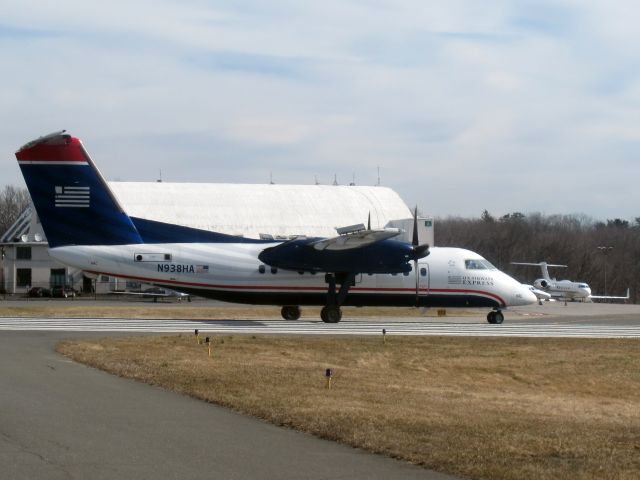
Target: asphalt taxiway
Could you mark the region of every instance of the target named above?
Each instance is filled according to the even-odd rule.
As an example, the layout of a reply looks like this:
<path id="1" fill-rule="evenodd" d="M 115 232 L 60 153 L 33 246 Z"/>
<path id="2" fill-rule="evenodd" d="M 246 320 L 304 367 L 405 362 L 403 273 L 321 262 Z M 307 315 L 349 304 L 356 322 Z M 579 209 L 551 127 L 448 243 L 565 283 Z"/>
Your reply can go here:
<path id="1" fill-rule="evenodd" d="M 73 334 L 66 332 L 5 332 L 0 333 L 0 479 L 7 479 L 154 479 L 424 479 L 443 480 L 453 478 L 404 463 L 275 426 L 178 394 L 113 376 L 70 361 L 54 352 L 54 346 L 59 339 L 80 336 L 84 338 L 94 335 L 88 332 Z"/>

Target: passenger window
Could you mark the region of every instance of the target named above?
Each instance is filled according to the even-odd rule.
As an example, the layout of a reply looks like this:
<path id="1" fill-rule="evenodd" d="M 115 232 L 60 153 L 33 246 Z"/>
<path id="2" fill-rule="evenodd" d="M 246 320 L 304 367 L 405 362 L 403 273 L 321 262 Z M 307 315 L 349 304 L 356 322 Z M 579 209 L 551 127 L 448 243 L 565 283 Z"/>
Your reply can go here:
<path id="1" fill-rule="evenodd" d="M 272 274 L 276 274 L 278 270 L 276 267 L 271 267 L 271 270 L 270 270 Z"/>
<path id="2" fill-rule="evenodd" d="M 420 269 L 420 275 L 424 277 L 426 276 L 427 272 L 426 267 L 425 269 L 424 267 Z"/>
<path id="3" fill-rule="evenodd" d="M 260 274 L 264 274 L 266 270 L 265 266 L 264 265 L 260 265 L 258 269 L 258 270 Z"/>
<path id="4" fill-rule="evenodd" d="M 403 272 L 404 277 L 405 276 L 409 276 L 409 272 Z"/>

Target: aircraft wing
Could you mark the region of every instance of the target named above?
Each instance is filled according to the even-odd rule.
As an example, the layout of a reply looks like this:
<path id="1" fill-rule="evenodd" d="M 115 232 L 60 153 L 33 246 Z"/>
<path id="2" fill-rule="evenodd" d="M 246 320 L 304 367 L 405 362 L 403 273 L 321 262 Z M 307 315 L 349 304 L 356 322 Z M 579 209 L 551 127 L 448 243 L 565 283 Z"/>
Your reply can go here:
<path id="1" fill-rule="evenodd" d="M 628 287 L 626 294 L 626 296 L 610 296 L 590 295 L 590 297 L 588 298 L 599 300 L 628 300 L 630 297 L 630 290 Z"/>
<path id="2" fill-rule="evenodd" d="M 375 230 L 360 228 L 360 225 L 348 232 L 344 234 L 344 229 L 338 229 L 340 236 L 329 238 L 312 238 L 300 237 L 263 250 L 259 255 L 260 260 L 271 267 L 302 272 L 318 273 L 318 272 L 351 274 L 370 273 L 403 273 L 412 271 L 412 262 L 429 255 L 428 245 L 415 245 L 391 239 L 400 234 L 400 230 L 396 229 Z"/>
<path id="3" fill-rule="evenodd" d="M 401 233 L 400 229 L 390 228 L 391 229 L 369 230 L 363 230 L 313 242 L 312 245 L 315 250 L 321 251 L 326 250 L 333 251 L 364 247 L 371 244 L 397 236 Z"/>
<path id="4" fill-rule="evenodd" d="M 538 289 L 531 285 L 526 284 L 522 284 L 527 288 L 532 291 L 538 300 L 548 300 L 552 298 L 551 294 L 542 290 Z"/>
<path id="5" fill-rule="evenodd" d="M 166 298 L 171 297 L 184 298 L 189 297 L 189 294 L 178 292 L 171 290 L 162 290 L 154 291 L 138 292 L 122 291 L 112 290 L 108 292 L 111 294 L 137 296 L 145 298 Z"/>

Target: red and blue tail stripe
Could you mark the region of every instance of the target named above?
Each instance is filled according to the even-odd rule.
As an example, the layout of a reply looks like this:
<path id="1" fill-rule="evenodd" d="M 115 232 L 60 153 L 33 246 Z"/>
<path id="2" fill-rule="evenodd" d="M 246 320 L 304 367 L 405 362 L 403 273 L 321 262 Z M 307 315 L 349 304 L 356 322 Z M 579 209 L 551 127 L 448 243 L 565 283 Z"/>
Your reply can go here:
<path id="1" fill-rule="evenodd" d="M 135 226 L 113 195 L 104 179 L 85 150 L 80 140 L 62 131 L 39 138 L 23 146 L 16 154 L 17 159 L 50 247 L 69 245 L 107 245 L 143 243 Z"/>

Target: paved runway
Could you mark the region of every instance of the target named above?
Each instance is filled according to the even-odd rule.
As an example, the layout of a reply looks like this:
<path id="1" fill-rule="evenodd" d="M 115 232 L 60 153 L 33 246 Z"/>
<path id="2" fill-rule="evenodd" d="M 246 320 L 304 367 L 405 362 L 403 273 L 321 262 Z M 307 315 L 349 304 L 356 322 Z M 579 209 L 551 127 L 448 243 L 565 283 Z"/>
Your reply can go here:
<path id="1" fill-rule="evenodd" d="M 611 338 L 640 338 L 640 322 L 623 317 L 619 319 L 586 319 L 568 322 L 561 319 L 540 319 L 536 321 L 507 321 L 501 325 L 493 325 L 477 320 L 473 323 L 451 320 L 446 322 L 434 320 L 398 319 L 389 320 L 381 319 L 348 319 L 336 324 L 326 324 L 320 321 L 310 321 L 306 320 L 290 321 L 269 320 L 261 321 L 221 320 L 193 320 L 113 319 L 91 318 L 80 319 L 38 318 L 0 318 L 0 330 L 29 331 L 104 332 L 191 333 L 194 329 L 198 329 L 203 333 L 256 334 L 357 335 L 381 335 L 383 328 L 388 335 L 456 336 L 542 337 Z"/>
<path id="2" fill-rule="evenodd" d="M 25 479 L 209 479 L 411 479 L 444 480 L 452 478 L 393 460 L 268 424 L 201 401 L 151 386 L 120 378 L 77 364 L 54 352 L 53 347 L 59 339 L 96 335 L 85 332 L 77 334 L 65 332 L 5 332 L 0 332 L 0 479 L 20 480 Z"/>

